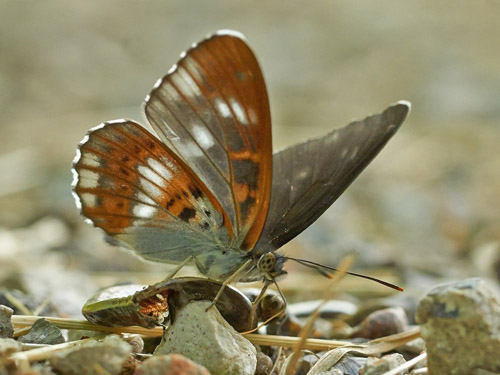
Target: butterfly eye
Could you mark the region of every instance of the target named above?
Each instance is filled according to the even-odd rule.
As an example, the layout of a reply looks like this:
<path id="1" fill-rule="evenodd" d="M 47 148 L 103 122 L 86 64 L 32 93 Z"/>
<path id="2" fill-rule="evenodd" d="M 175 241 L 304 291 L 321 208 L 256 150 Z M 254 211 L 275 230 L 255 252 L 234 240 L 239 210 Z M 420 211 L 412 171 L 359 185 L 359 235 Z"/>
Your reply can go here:
<path id="1" fill-rule="evenodd" d="M 274 271 L 276 263 L 276 258 L 274 254 L 272 253 L 264 253 L 260 258 L 258 262 L 258 267 L 261 272 L 265 275 L 269 275 L 270 274 Z"/>

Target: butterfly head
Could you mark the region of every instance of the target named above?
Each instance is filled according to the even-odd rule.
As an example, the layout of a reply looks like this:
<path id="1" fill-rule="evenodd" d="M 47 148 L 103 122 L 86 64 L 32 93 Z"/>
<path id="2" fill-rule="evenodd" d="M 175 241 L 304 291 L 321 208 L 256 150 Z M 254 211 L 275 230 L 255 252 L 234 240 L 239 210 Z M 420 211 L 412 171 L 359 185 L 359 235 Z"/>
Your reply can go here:
<path id="1" fill-rule="evenodd" d="M 270 252 L 268 252 L 261 255 L 257 262 L 257 267 L 260 273 L 264 278 L 265 280 L 274 281 L 277 277 L 282 276 L 288 274 L 283 268 L 286 258 L 277 254 Z"/>

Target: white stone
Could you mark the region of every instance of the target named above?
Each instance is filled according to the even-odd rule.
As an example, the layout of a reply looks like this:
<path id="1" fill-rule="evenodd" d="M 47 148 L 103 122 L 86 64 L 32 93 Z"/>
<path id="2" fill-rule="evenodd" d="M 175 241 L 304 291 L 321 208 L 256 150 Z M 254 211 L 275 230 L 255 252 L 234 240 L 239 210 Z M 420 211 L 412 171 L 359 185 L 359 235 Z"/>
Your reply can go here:
<path id="1" fill-rule="evenodd" d="M 162 341 L 155 351 L 155 355 L 174 353 L 181 354 L 208 369 L 212 374 L 223 375 L 254 375 L 257 361 L 255 347 L 231 326 L 223 318 L 215 307 L 205 310 L 211 305 L 211 301 L 193 301 L 177 312 L 174 323 L 165 331 Z"/>

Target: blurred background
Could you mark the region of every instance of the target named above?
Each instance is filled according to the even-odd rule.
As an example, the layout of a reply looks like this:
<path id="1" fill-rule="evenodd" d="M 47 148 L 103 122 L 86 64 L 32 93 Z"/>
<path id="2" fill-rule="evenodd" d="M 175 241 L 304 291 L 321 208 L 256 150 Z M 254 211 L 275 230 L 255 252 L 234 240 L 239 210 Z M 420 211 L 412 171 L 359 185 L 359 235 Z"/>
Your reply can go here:
<path id="1" fill-rule="evenodd" d="M 500 151 L 500 50 L 498 46 L 500 2 L 489 1 L 419 1 L 413 2 L 357 0 L 264 2 L 221 0 L 207 2 L 197 1 L 17 1 L 1 0 L 0 11 L 0 286 L 26 291 L 40 299 L 48 297 L 58 302 L 60 314 L 75 315 L 85 299 L 99 287 L 126 281 L 149 283 L 161 280 L 168 267 L 143 262 L 128 253 L 104 244 L 102 232 L 82 222 L 71 195 L 71 164 L 77 145 L 88 129 L 104 121 L 127 117 L 146 123 L 141 113 L 142 101 L 156 80 L 165 74 L 183 50 L 206 35 L 224 27 L 244 32 L 260 61 L 270 93 L 275 149 L 325 133 L 350 121 L 381 110 L 401 98 L 412 102 L 413 108 L 407 122 L 363 174 L 318 222 L 284 248 L 287 253 L 335 266 L 346 253 L 358 253 L 355 270 L 376 275 L 405 286 L 409 295 L 418 295 L 439 282 L 477 276 L 497 283 L 500 266 Z M 345 279 L 346 290 L 390 292 L 367 281 Z M 296 268 L 282 285 L 292 293 L 304 269 Z"/>

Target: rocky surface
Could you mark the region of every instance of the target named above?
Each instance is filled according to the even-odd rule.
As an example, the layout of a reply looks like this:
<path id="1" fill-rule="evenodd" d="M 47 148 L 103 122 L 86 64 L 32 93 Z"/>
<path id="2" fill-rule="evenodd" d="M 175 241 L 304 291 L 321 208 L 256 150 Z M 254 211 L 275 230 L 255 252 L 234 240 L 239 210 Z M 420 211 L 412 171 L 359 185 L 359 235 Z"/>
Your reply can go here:
<path id="1" fill-rule="evenodd" d="M 500 372 L 500 306 L 498 301 L 484 282 L 479 279 L 467 279 L 462 281 L 455 282 L 435 287 L 423 297 L 417 310 L 416 319 L 421 326 L 422 336 L 426 343 L 428 356 L 427 361 L 430 374 L 455 375 L 467 375 L 476 369 L 481 369 L 496 372 Z"/>
<path id="2" fill-rule="evenodd" d="M 11 338 L 14 332 L 11 320 L 11 317 L 13 313 L 13 309 L 3 305 L 0 305 L 0 338 Z"/>
<path id="3" fill-rule="evenodd" d="M 37 320 L 32 326 L 30 332 L 25 335 L 21 336 L 18 340 L 23 343 L 42 344 L 52 345 L 53 344 L 59 344 L 65 342 L 65 340 L 60 329 L 54 324 L 42 318 Z"/>
<path id="4" fill-rule="evenodd" d="M 138 367 L 134 375 L 210 375 L 210 372 L 204 367 L 179 354 L 170 354 L 166 355 L 158 355 L 146 360 L 140 365 Z"/>
<path id="5" fill-rule="evenodd" d="M 9 374 L 15 371 L 16 366 L 14 362 L 9 359 L 11 355 L 22 350 L 20 344 L 16 340 L 9 338 L 0 338 L 0 374 Z"/>
<path id="6" fill-rule="evenodd" d="M 359 325 L 355 327 L 350 337 L 360 337 L 370 339 L 378 338 L 402 332 L 408 329 L 408 320 L 404 310 L 400 307 L 396 307 L 392 308 L 382 309 L 372 313 L 365 318 Z"/>
<path id="7" fill-rule="evenodd" d="M 255 347 L 223 319 L 218 310 L 212 307 L 207 310 L 212 303 L 208 301 L 199 301 L 190 303 L 177 312 L 175 322 L 165 331 L 162 342 L 155 351 L 155 355 L 174 353 L 179 353 L 204 366 L 213 374 L 224 375 L 251 375 L 255 373 L 257 360 Z"/>
<path id="8" fill-rule="evenodd" d="M 97 342 L 91 341 L 80 346 L 68 349 L 57 353 L 50 358 L 50 364 L 60 375 L 95 375 L 99 371 L 108 375 L 119 375 L 123 367 L 131 353 L 131 346 L 117 336 L 108 336 L 101 342 Z"/>
<path id="9" fill-rule="evenodd" d="M 359 375 L 382 375 L 388 371 L 393 369 L 405 363 L 406 362 L 403 356 L 399 353 L 395 353 L 380 357 L 382 358 L 370 357 L 368 358 L 365 364 L 359 371 Z M 405 370 L 399 373 L 401 375 L 407 375 L 409 371 Z"/>

